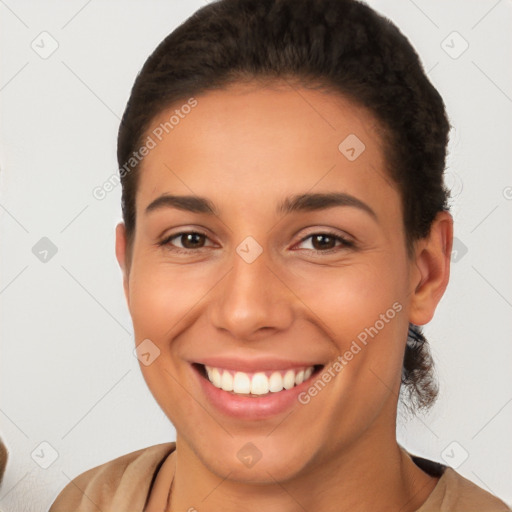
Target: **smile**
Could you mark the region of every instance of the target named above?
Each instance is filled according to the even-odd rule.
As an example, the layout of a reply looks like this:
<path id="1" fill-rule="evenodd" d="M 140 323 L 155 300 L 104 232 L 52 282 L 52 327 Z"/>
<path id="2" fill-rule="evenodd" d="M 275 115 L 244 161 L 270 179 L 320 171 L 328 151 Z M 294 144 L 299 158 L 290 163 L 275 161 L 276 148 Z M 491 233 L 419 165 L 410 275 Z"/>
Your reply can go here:
<path id="1" fill-rule="evenodd" d="M 237 358 L 216 356 L 191 363 L 192 371 L 197 377 L 200 390 L 207 402 L 220 414 L 239 420 L 249 421 L 269 419 L 277 415 L 286 413 L 299 404 L 297 396 L 307 388 L 318 373 L 324 368 L 325 364 L 306 361 L 292 361 L 274 358 Z"/>
<path id="2" fill-rule="evenodd" d="M 291 369 L 272 371 L 259 371 L 251 373 L 230 370 L 209 366 L 205 366 L 206 374 L 208 379 L 216 388 L 239 395 L 248 396 L 260 396 L 291 389 L 296 386 L 301 384 L 306 380 L 310 378 L 315 369 L 313 366 Z"/>

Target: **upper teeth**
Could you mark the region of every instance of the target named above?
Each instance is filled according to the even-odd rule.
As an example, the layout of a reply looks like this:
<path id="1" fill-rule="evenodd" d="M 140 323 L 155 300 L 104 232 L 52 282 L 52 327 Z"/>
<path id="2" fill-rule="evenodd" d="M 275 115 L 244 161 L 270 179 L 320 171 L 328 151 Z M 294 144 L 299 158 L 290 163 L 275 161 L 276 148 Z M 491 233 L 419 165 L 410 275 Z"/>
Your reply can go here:
<path id="1" fill-rule="evenodd" d="M 314 371 L 314 367 L 284 370 L 280 371 L 248 373 L 237 371 L 232 371 L 214 367 L 205 366 L 208 378 L 214 386 L 225 391 L 232 391 L 239 394 L 249 394 L 262 395 L 272 392 L 278 392 L 284 389 L 288 390 L 308 379 Z"/>

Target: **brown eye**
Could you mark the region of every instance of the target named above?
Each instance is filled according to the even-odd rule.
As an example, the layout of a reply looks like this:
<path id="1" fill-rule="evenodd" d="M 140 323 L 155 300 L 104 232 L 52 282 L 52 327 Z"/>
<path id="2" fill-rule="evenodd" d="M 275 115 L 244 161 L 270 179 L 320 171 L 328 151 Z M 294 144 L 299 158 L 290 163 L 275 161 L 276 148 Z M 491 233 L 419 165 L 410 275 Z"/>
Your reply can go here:
<path id="1" fill-rule="evenodd" d="M 211 243 L 207 245 L 208 238 L 205 234 L 197 232 L 180 232 L 182 233 L 177 233 L 170 236 L 161 241 L 158 245 L 163 246 L 175 251 L 180 252 L 208 247 Z"/>
<path id="2" fill-rule="evenodd" d="M 311 237 L 312 245 L 315 250 L 320 250 L 331 249 L 336 246 L 336 239 L 330 235 L 322 234 L 316 234 Z"/>
<path id="3" fill-rule="evenodd" d="M 302 249 L 305 249 L 318 252 L 327 252 L 337 250 L 341 250 L 349 248 L 355 248 L 355 243 L 335 233 L 323 232 L 321 233 L 314 233 L 302 239 L 299 245 L 303 245 Z"/>
<path id="4" fill-rule="evenodd" d="M 194 249 L 204 247 L 205 241 L 205 236 L 199 233 L 185 233 L 180 235 L 179 234 L 179 239 L 183 248 Z"/>

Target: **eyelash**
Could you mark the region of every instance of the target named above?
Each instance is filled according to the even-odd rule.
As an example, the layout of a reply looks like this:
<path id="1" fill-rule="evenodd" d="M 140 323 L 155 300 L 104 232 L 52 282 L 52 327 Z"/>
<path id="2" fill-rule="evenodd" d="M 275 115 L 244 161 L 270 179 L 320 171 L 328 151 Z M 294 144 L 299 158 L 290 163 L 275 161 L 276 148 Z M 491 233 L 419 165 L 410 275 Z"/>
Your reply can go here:
<path id="1" fill-rule="evenodd" d="M 306 250 L 314 252 L 318 254 L 330 254 L 336 252 L 341 249 L 355 248 L 355 243 L 352 241 L 336 233 L 329 231 L 318 231 L 310 234 L 300 240 L 299 244 L 315 236 L 322 235 L 333 239 L 337 242 L 340 242 L 340 246 L 324 250 L 306 249 Z M 192 234 L 203 236 L 208 239 L 207 234 L 197 231 L 184 231 L 169 236 L 158 242 L 158 246 L 166 248 L 178 254 L 189 254 L 192 252 L 198 252 L 207 247 L 202 247 L 195 249 L 186 249 L 174 246 L 171 244 L 171 240 L 187 235 Z"/>

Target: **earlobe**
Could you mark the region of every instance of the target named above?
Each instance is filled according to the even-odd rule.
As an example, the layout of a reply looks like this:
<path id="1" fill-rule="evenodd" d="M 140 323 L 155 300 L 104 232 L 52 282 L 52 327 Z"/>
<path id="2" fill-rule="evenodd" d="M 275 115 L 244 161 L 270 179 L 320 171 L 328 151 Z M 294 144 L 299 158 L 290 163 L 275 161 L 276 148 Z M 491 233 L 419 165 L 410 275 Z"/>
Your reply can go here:
<path id="1" fill-rule="evenodd" d="M 410 314 L 410 322 L 416 325 L 424 325 L 432 319 L 436 308 L 446 289 L 449 279 L 451 254 L 453 238 L 453 220 L 449 212 L 444 211 L 438 213 L 432 225 L 428 237 L 419 241 L 416 246 L 415 263 L 417 269 L 416 282 L 411 284 L 413 288 Z"/>
<path id="2" fill-rule="evenodd" d="M 129 307 L 129 288 L 128 279 L 129 269 L 127 265 L 127 246 L 126 231 L 124 223 L 120 222 L 116 227 L 116 233 L 115 248 L 116 258 L 121 269 L 123 277 L 123 286 L 126 300 Z"/>

